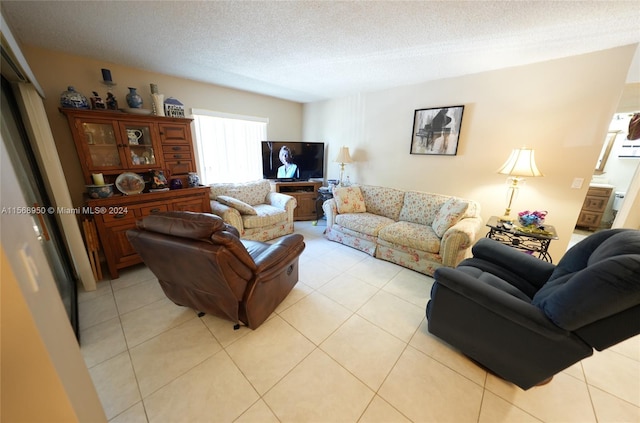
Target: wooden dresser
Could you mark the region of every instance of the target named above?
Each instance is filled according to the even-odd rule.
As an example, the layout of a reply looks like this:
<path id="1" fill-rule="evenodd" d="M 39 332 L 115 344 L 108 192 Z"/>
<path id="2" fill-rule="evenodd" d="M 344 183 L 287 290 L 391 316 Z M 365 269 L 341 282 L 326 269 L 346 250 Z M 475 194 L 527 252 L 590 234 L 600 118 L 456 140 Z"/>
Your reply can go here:
<path id="1" fill-rule="evenodd" d="M 76 147 L 86 184 L 93 184 L 92 174 L 102 173 L 105 183 L 115 183 L 117 177 L 125 172 L 132 172 L 139 175 L 147 182 L 145 190 L 141 193 L 132 195 L 122 195 L 114 186 L 114 196 L 101 199 L 86 199 L 83 218 L 92 219 L 96 225 L 102 250 L 106 258 L 111 278 L 117 278 L 119 270 L 141 262 L 141 258 L 137 255 L 126 238 L 126 230 L 135 227 L 136 220 L 152 213 L 163 211 L 177 211 L 210 212 L 209 187 L 188 188 L 188 173 L 196 170 L 191 131 L 191 119 L 138 115 L 109 111 L 77 110 L 79 109 L 59 109 L 67 118 Z M 184 188 L 159 192 L 149 192 L 151 171 L 162 171 L 168 180 L 180 179 Z"/>
<path id="2" fill-rule="evenodd" d="M 593 231 L 599 228 L 605 211 L 612 193 L 613 188 L 603 187 L 589 187 L 586 197 L 576 224 L 576 227 L 588 228 L 588 229 Z"/>

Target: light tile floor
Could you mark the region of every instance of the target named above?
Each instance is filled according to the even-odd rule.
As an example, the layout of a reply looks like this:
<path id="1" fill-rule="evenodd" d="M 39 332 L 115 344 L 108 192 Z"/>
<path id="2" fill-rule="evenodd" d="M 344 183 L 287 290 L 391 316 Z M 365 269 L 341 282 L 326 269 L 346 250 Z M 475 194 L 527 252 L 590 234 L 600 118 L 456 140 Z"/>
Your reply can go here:
<path id="1" fill-rule="evenodd" d="M 317 227 L 308 222 L 296 222 L 296 231 L 304 235 L 307 247 L 300 260 L 300 281 L 268 321 L 255 331 L 244 328 L 234 331 L 231 323 L 208 315 L 199 319 L 193 310 L 174 305 L 164 296 L 152 273 L 142 265 L 123 271 L 120 279 L 100 282 L 95 292 L 80 292 L 81 349 L 108 418 L 113 422 L 537 422 L 640 422 L 640 336 L 584 360 L 557 375 L 550 384 L 524 391 L 491 375 L 428 333 L 424 311 L 433 279 L 324 239 L 322 222 Z"/>

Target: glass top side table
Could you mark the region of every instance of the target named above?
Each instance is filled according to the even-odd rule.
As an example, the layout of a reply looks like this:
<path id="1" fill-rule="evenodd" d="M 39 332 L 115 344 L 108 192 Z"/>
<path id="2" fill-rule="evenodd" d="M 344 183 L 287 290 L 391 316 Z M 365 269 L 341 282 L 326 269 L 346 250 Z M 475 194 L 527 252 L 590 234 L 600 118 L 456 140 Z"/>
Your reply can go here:
<path id="1" fill-rule="evenodd" d="M 523 232 L 523 226 L 516 221 L 512 223 L 510 227 L 499 220 L 498 216 L 492 216 L 486 224 L 490 229 L 486 236 L 488 238 L 493 239 L 502 243 L 536 256 L 541 259 L 553 263 L 552 259 L 548 252 L 548 248 L 551 241 L 558 238 L 556 230 L 553 226 L 545 224 L 540 228 L 551 234 L 543 234 L 527 232 Z"/>

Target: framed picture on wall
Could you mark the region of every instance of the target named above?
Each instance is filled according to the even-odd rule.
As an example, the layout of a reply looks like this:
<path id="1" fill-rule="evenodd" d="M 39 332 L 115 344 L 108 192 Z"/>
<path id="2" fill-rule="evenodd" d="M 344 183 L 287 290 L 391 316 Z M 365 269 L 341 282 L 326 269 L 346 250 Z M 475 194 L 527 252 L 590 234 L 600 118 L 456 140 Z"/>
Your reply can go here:
<path id="1" fill-rule="evenodd" d="M 456 155 L 458 147 L 459 137 L 464 107 L 464 105 L 453 106 L 415 110 L 412 135 L 411 141 L 410 154 L 429 155 Z"/>

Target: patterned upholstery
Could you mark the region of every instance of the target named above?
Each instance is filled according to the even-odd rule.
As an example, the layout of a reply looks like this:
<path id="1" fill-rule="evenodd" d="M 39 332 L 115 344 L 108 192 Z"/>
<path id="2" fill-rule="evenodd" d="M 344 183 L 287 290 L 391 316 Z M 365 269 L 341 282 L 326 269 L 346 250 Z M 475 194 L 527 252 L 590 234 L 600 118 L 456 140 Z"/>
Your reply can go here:
<path id="1" fill-rule="evenodd" d="M 243 183 L 218 183 L 212 184 L 210 194 L 212 213 L 221 217 L 225 223 L 232 225 L 238 230 L 242 239 L 265 241 L 277 238 L 294 232 L 293 212 L 297 204 L 294 197 L 280 193 L 272 192 L 270 183 L 267 179 Z M 255 215 L 247 214 L 247 206 L 242 206 L 240 202 L 245 203 L 255 209 Z M 224 204 L 218 200 L 219 195 L 223 197 Z M 226 197 L 235 198 L 238 202 L 231 201 Z"/>
<path id="2" fill-rule="evenodd" d="M 384 259 L 431 276 L 437 268 L 444 266 L 453 267 L 470 255 L 470 249 L 477 238 L 482 226 L 478 202 L 445 195 L 413 191 L 403 191 L 392 188 L 364 185 L 359 187 L 363 197 L 366 212 L 348 213 L 340 213 L 335 199 L 327 200 L 323 206 L 327 220 L 326 238 L 356 248 L 378 258 Z"/>
<path id="3" fill-rule="evenodd" d="M 456 198 L 450 198 L 438 211 L 435 216 L 432 226 L 437 236 L 442 237 L 447 230 L 458 222 L 464 215 L 468 207 L 469 202 Z"/>
<path id="4" fill-rule="evenodd" d="M 434 253 L 438 253 L 440 249 L 441 240 L 432 229 L 428 226 L 410 222 L 399 221 L 387 226 L 381 230 L 378 235 L 380 239 L 387 241 L 392 244 L 405 246 L 423 251 Z"/>
<path id="5" fill-rule="evenodd" d="M 393 220 L 386 217 L 368 213 L 349 213 L 345 214 L 339 214 L 336 218 L 336 224 L 349 228 L 359 233 L 365 234 L 373 236 L 378 236 L 380 230 L 394 222 Z"/>
<path id="6" fill-rule="evenodd" d="M 271 192 L 271 187 L 268 180 L 259 180 L 245 183 L 217 183 L 211 185 L 210 198 L 215 200 L 217 196 L 222 195 L 235 198 L 252 206 L 265 203 L 267 195 Z"/>
<path id="7" fill-rule="evenodd" d="M 395 189 L 375 186 L 366 186 L 364 185 L 360 187 L 364 199 L 367 211 L 371 213 L 387 217 L 395 221 L 399 220 L 399 214 L 403 205 L 405 193 L 406 192 Z"/>
<path id="8" fill-rule="evenodd" d="M 333 190 L 333 195 L 340 213 L 361 213 L 366 212 L 365 202 L 360 189 L 358 186 L 351 186 L 347 187 L 338 187 Z"/>

